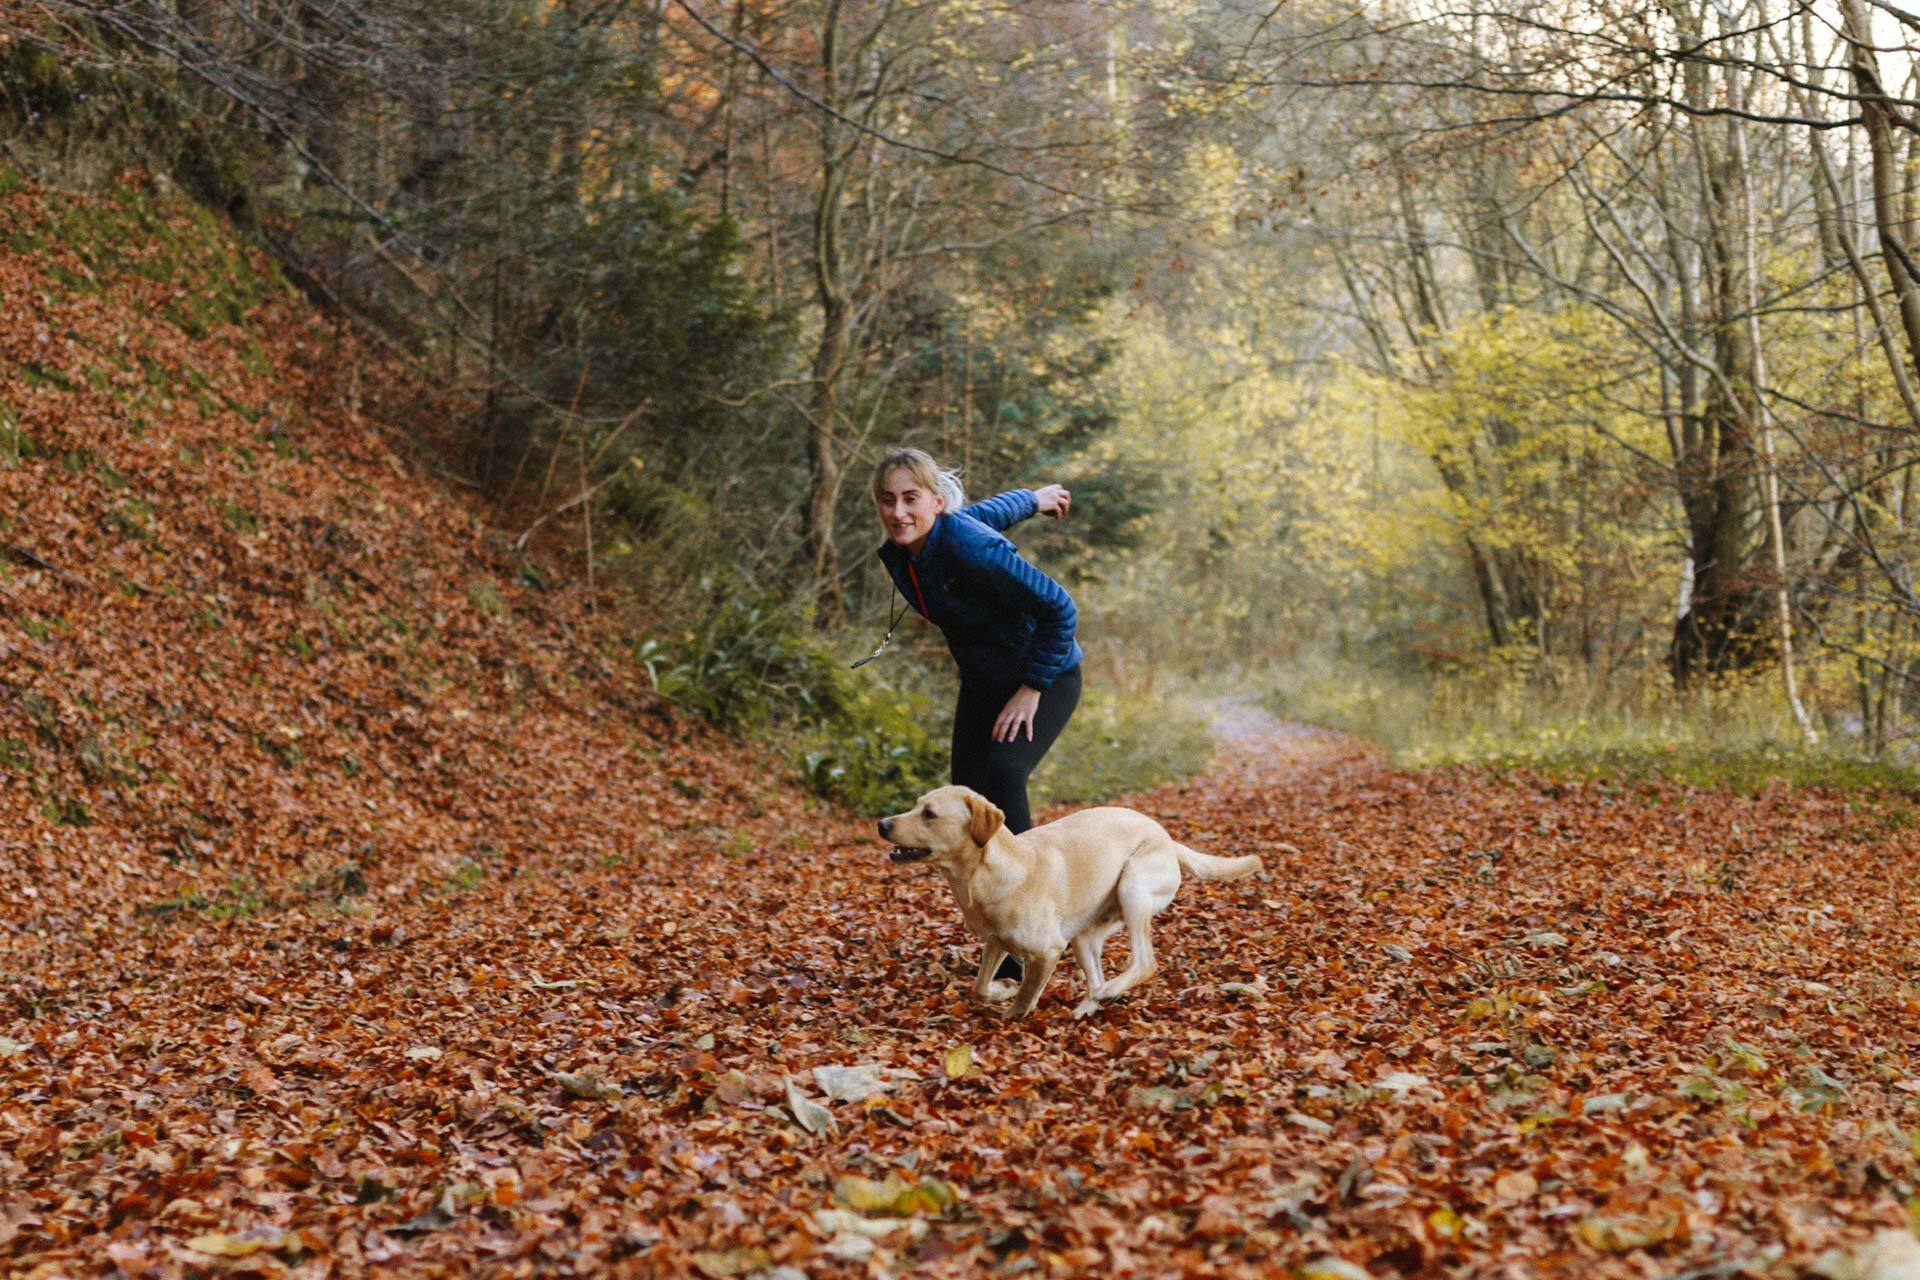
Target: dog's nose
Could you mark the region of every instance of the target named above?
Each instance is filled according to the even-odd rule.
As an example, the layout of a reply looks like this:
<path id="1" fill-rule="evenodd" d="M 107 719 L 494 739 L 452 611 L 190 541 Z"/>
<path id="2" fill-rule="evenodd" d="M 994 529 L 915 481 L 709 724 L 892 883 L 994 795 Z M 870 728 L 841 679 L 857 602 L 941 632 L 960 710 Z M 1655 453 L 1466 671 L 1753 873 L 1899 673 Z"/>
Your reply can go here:
<path id="1" fill-rule="evenodd" d="M 893 818 L 883 818 L 877 822 L 877 828 L 880 835 L 884 838 L 889 836 Z"/>

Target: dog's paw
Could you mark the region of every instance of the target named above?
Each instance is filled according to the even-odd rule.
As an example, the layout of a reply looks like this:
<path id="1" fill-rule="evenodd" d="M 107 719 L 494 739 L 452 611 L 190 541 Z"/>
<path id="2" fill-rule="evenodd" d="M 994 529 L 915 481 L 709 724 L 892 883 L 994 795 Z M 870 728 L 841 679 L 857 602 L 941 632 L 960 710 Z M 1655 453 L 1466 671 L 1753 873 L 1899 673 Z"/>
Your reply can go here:
<path id="1" fill-rule="evenodd" d="M 1099 1001 L 1089 997 L 1076 1006 L 1072 1012 L 1072 1016 L 1077 1019 L 1083 1019 L 1099 1011 L 1102 1006 Z"/>
<path id="2" fill-rule="evenodd" d="M 1009 980 L 995 980 L 990 982 L 987 988 L 985 999 L 991 1002 L 1004 1002 L 1013 999 L 1018 992 L 1020 983 Z"/>

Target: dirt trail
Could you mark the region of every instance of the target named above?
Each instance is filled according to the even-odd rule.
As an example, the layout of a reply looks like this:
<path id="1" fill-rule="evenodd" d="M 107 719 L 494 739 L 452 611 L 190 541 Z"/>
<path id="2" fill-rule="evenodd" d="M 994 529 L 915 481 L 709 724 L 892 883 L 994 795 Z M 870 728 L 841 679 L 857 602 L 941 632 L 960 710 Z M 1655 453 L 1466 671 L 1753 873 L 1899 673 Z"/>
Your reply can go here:
<path id="1" fill-rule="evenodd" d="M 1317 776 L 1334 773 L 1350 778 L 1386 768 L 1385 755 L 1373 744 L 1319 726 L 1280 719 L 1249 698 L 1227 698 L 1214 703 L 1210 731 L 1216 747 L 1203 781 L 1209 789 L 1220 790 L 1269 788 L 1311 783 Z"/>

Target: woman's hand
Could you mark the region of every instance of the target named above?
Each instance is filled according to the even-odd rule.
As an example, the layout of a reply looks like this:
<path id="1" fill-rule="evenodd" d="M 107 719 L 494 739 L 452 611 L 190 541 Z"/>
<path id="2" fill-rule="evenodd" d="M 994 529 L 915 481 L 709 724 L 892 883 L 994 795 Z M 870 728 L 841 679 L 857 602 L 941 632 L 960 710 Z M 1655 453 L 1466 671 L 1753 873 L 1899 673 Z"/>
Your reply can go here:
<path id="1" fill-rule="evenodd" d="M 1064 486 L 1057 484 L 1050 484 L 1034 490 L 1038 506 L 1038 513 L 1058 519 L 1064 518 L 1068 513 L 1070 502 L 1070 493 Z"/>
<path id="2" fill-rule="evenodd" d="M 1027 740 L 1032 741 L 1034 717 L 1041 699 L 1041 692 L 1028 686 L 1022 686 L 1014 693 L 997 718 L 993 732 L 993 741 L 1012 742 L 1017 740 L 1020 729 L 1024 726 Z"/>

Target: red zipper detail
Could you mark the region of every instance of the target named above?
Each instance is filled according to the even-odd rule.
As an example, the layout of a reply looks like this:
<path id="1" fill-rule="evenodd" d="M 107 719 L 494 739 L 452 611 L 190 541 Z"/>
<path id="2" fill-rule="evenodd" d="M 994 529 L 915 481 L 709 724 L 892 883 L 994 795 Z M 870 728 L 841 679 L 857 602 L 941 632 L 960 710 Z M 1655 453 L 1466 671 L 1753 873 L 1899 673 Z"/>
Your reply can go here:
<path id="1" fill-rule="evenodd" d="M 909 560 L 908 566 L 909 575 L 914 587 L 916 598 L 918 599 L 922 615 L 930 620 L 930 613 L 926 605 L 912 561 Z"/>

